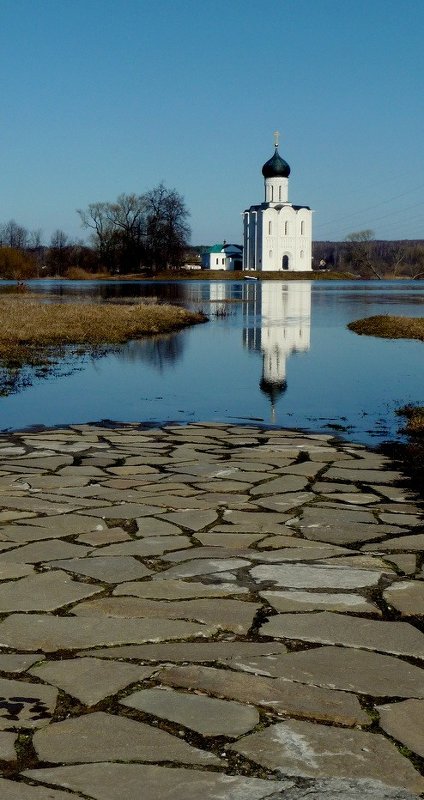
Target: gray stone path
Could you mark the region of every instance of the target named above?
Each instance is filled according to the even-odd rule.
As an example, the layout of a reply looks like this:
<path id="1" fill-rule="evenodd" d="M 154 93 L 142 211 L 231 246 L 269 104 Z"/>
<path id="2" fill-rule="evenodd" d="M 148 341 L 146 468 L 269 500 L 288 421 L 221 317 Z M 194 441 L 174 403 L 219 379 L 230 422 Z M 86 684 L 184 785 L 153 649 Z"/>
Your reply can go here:
<path id="1" fill-rule="evenodd" d="M 0 800 L 267 800 L 358 800 L 410 800 L 424 795 L 424 590 L 422 505 L 402 474 L 384 457 L 358 446 L 293 431 L 201 423 L 152 429 L 131 425 L 114 428 L 92 425 L 0 436 Z"/>

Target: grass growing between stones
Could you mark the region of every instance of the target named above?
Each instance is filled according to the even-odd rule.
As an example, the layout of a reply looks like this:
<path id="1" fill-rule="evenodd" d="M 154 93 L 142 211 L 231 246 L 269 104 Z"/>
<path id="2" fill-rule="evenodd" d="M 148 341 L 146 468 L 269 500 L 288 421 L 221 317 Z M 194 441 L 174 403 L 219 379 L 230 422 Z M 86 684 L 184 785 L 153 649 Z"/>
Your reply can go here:
<path id="1" fill-rule="evenodd" d="M 361 335 L 369 335 L 384 338 L 396 339 L 400 338 L 424 340 L 424 317 L 413 318 L 384 315 L 379 315 L 350 322 L 347 327 L 351 330 Z"/>
<path id="2" fill-rule="evenodd" d="M 6 367 L 18 367 L 25 364 L 38 365 L 50 362 L 66 345 L 76 345 L 88 350 L 102 346 L 115 345 L 141 337 L 169 333 L 194 324 L 206 321 L 206 317 L 201 313 L 190 312 L 177 306 L 144 304 L 130 305 L 109 305 L 73 303 L 60 304 L 40 302 L 33 298 L 9 296 L 0 298 L 0 362 Z"/>

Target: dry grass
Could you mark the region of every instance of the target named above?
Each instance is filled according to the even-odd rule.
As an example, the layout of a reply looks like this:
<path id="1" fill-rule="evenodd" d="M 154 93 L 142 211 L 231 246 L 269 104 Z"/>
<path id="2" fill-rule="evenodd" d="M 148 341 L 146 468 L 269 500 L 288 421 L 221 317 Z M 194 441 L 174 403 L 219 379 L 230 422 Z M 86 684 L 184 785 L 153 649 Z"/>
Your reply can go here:
<path id="1" fill-rule="evenodd" d="M 407 405 L 397 410 L 397 414 L 406 418 L 406 423 L 403 429 L 403 431 L 412 436 L 424 436 L 424 406 Z"/>
<path id="2" fill-rule="evenodd" d="M 131 305 L 108 305 L 71 303 L 61 304 L 40 302 L 32 298 L 0 297 L 0 360 L 4 366 L 47 363 L 67 345 L 80 345 L 84 350 L 101 346 L 114 345 L 145 336 L 171 332 L 193 324 L 207 321 L 203 314 L 190 312 L 177 306 L 143 304 Z"/>
<path id="3" fill-rule="evenodd" d="M 355 321 L 348 324 L 349 329 L 361 335 L 363 334 L 385 338 L 397 339 L 399 338 L 424 340 L 424 317 L 413 318 L 382 315 L 380 316 L 375 316 Z"/>

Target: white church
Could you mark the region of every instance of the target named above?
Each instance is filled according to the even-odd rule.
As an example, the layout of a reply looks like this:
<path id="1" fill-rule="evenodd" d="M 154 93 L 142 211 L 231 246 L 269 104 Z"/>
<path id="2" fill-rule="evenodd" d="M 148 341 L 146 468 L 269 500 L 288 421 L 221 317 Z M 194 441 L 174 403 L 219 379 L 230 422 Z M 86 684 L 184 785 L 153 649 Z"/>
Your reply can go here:
<path id="1" fill-rule="evenodd" d="M 243 269 L 259 271 L 310 271 L 312 267 L 312 211 L 309 206 L 294 205 L 288 201 L 288 180 L 291 168 L 278 152 L 278 131 L 275 135 L 275 150 L 273 156 L 261 167 L 264 178 L 265 192 L 264 202 L 252 206 L 243 212 L 244 229 Z"/>

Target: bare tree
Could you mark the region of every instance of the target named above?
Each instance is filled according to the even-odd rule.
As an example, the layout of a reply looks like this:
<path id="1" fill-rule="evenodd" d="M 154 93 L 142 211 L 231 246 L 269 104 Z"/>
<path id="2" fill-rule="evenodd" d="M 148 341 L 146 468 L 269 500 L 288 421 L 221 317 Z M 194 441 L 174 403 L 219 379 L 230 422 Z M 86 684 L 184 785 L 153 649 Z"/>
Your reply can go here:
<path id="1" fill-rule="evenodd" d="M 345 237 L 345 241 L 350 244 L 347 254 L 348 259 L 356 271 L 360 274 L 371 272 L 376 278 L 381 279 L 381 275 L 377 269 L 377 265 L 372 253 L 372 244 L 374 237 L 374 231 L 371 229 L 364 230 L 350 233 Z"/>

